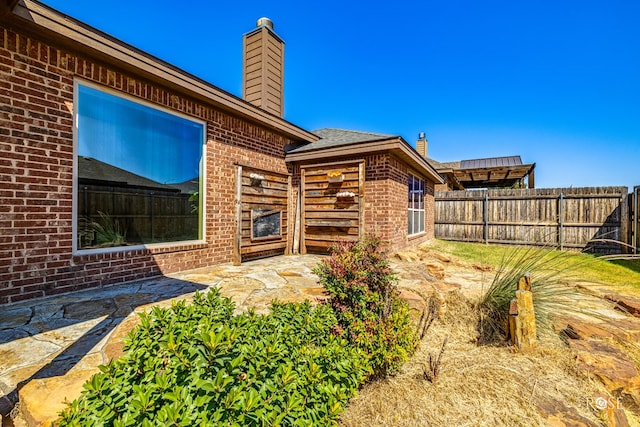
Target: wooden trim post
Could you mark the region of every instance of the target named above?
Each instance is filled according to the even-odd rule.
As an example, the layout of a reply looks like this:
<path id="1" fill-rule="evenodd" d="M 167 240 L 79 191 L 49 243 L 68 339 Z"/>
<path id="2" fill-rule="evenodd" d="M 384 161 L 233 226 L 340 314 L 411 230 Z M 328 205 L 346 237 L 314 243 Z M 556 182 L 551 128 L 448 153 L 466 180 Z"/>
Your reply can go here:
<path id="1" fill-rule="evenodd" d="M 291 233 L 291 226 L 293 222 L 291 214 L 291 209 L 293 205 L 292 194 L 293 193 L 292 186 L 292 177 L 293 176 L 289 175 L 287 185 L 288 186 L 287 193 L 287 238 L 286 242 L 285 255 L 291 255 L 292 253 L 293 239 Z"/>
<path id="2" fill-rule="evenodd" d="M 305 174 L 306 170 L 303 168 L 301 168 L 300 175 L 301 182 L 300 189 L 300 196 L 301 200 L 300 207 L 300 254 L 307 254 L 307 251 L 305 239 L 305 224 L 306 220 L 305 215 Z"/>
<path id="3" fill-rule="evenodd" d="M 242 166 L 238 165 L 236 168 L 236 189 L 235 212 L 235 232 L 233 256 L 233 265 L 240 265 L 242 260 L 241 252 L 242 238 L 242 170 Z"/>
<path id="4" fill-rule="evenodd" d="M 358 168 L 359 174 L 358 178 L 359 198 L 359 233 L 359 237 L 362 238 L 364 234 L 365 226 L 365 214 L 364 216 L 365 208 L 365 185 L 366 169 L 365 162 L 363 161 L 359 163 Z"/>

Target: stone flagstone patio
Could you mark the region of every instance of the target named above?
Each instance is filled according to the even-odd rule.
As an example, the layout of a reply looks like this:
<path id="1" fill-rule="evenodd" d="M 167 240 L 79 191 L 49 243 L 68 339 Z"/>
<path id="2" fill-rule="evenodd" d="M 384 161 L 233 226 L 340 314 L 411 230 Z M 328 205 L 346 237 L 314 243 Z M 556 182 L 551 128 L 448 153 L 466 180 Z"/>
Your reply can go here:
<path id="1" fill-rule="evenodd" d="M 173 301 L 181 299 L 190 300 L 195 291 L 205 291 L 211 287 L 219 288 L 222 295 L 233 298 L 239 313 L 251 307 L 258 312 L 266 312 L 274 299 L 289 302 L 312 300 L 324 297 L 324 292 L 311 270 L 321 260 L 316 255 L 283 256 L 244 263 L 240 266 L 220 265 L 157 278 L 6 306 L 0 312 L 0 414 L 6 417 L 18 401 L 25 422 L 29 425 L 50 425 L 64 407 L 65 400 L 73 400 L 81 393 L 83 383 L 98 371 L 97 367 L 122 354 L 123 339 L 138 322 L 137 313 L 155 306 L 170 306 Z"/>

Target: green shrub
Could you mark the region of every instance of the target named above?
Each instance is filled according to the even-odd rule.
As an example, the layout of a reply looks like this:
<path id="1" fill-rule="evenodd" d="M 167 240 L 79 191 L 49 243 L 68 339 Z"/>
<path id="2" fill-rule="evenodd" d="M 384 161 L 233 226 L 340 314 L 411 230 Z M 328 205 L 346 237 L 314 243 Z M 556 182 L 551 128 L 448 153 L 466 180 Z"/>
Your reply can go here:
<path id="1" fill-rule="evenodd" d="M 330 296 L 329 302 L 335 313 L 339 326 L 336 332 L 345 335 L 351 344 L 365 351 L 368 356 L 374 376 L 383 376 L 393 372 L 406 361 L 415 348 L 417 340 L 417 335 L 409 316 L 410 312 L 406 303 L 398 297 L 397 280 L 391 269 L 385 252 L 381 248 L 381 241 L 374 237 L 368 236 L 355 243 L 349 242 L 339 243 L 332 248 L 331 256 L 323 260 L 314 270 Z"/>
<path id="2" fill-rule="evenodd" d="M 176 303 L 169 309 L 155 308 L 148 314 L 141 314 L 141 325 L 130 334 L 123 357 L 106 365 L 86 384 L 82 395 L 63 411 L 58 422 L 60 426 L 156 426 L 160 425 L 191 426 L 263 426 L 294 426 L 333 425 L 346 404 L 369 374 L 367 358 L 359 348 L 350 346 L 343 338 L 332 333 L 339 324 L 329 306 L 312 307 L 309 303 L 297 304 L 274 303 L 272 312 L 268 315 L 244 314 L 233 317 L 234 306 L 230 299 L 220 297 L 216 289 L 205 294 L 196 293 L 193 304 Z"/>

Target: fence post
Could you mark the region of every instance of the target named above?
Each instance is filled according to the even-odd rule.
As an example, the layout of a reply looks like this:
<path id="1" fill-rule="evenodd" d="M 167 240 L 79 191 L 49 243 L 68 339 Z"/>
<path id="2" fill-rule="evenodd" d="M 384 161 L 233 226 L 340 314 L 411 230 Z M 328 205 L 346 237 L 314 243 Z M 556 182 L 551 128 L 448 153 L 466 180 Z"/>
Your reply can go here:
<path id="1" fill-rule="evenodd" d="M 558 208 L 558 228 L 559 226 L 558 235 L 558 242 L 560 250 L 563 250 L 564 236 L 564 197 L 562 191 L 559 195 Z"/>
<path id="2" fill-rule="evenodd" d="M 631 243 L 629 240 L 629 228 L 628 230 L 629 222 L 629 199 L 628 189 L 621 195 L 620 202 L 620 225 L 619 230 L 620 234 L 620 238 L 619 240 L 623 243 L 620 247 L 622 253 L 629 253 L 629 246 L 627 246 Z"/>
<path id="3" fill-rule="evenodd" d="M 489 198 L 488 191 L 486 192 L 483 204 L 484 227 L 483 233 L 484 235 L 484 240 L 485 244 L 488 244 L 488 238 L 489 234 L 488 229 L 489 224 L 488 223 L 489 219 L 488 218 L 488 206 Z"/>
<path id="4" fill-rule="evenodd" d="M 633 201 L 631 205 L 631 210 L 634 212 L 631 218 L 632 224 L 632 228 L 633 232 L 631 242 L 633 245 L 633 253 L 636 254 L 638 253 L 638 248 L 640 241 L 640 236 L 638 236 L 638 232 L 640 232 L 638 229 L 638 222 L 640 222 L 640 218 L 638 216 L 638 210 L 640 207 L 640 191 L 640 187 L 633 187 Z"/>

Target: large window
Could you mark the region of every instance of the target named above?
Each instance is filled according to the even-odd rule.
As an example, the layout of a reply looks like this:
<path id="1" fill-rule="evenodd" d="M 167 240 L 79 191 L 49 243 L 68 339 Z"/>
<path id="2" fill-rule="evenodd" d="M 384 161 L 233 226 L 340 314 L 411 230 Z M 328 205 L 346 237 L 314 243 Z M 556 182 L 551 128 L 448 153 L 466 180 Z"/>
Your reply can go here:
<path id="1" fill-rule="evenodd" d="M 106 92 L 89 85 L 76 83 L 76 96 L 77 186 L 76 211 L 77 249 L 84 249 L 194 240 L 202 239 L 202 202 L 201 197 L 204 124 L 127 98 Z"/>
<path id="2" fill-rule="evenodd" d="M 424 202 L 425 186 L 425 181 L 410 174 L 409 173 L 408 184 L 408 235 L 411 235 L 421 233 L 425 231 L 425 206 Z"/>

